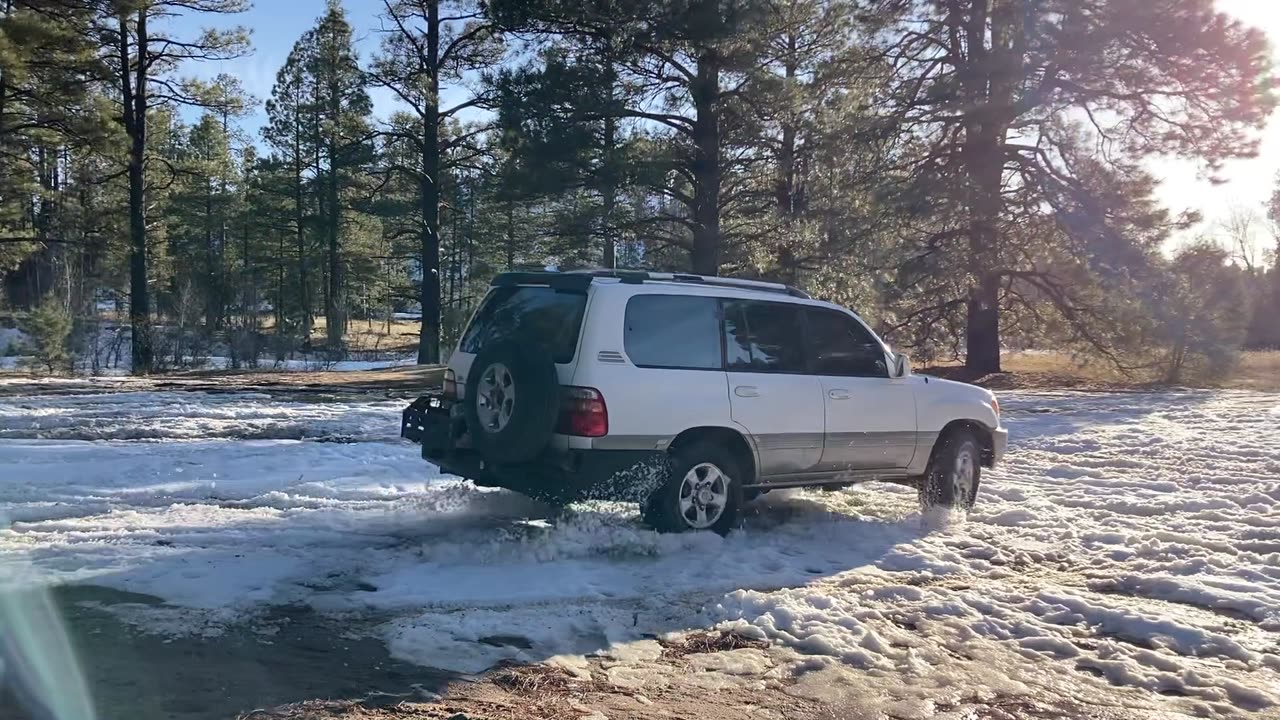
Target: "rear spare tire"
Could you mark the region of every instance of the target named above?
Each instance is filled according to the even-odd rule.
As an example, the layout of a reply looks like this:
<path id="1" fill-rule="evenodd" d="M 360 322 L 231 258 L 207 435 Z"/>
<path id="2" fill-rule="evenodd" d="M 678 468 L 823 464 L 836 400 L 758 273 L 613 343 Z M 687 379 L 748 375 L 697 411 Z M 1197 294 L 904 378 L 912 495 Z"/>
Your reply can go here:
<path id="1" fill-rule="evenodd" d="M 487 461 L 504 464 L 527 461 L 538 455 L 548 444 L 558 416 L 560 390 L 554 360 L 546 348 L 534 341 L 502 341 L 484 347 L 477 355 L 468 373 L 463 400 L 464 411 L 475 447 Z"/>

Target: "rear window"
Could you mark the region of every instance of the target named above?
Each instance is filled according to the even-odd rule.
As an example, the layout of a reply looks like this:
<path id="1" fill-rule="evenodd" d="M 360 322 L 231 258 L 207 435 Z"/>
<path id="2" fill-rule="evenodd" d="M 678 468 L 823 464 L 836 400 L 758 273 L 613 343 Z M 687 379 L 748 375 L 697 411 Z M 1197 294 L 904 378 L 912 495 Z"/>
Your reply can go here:
<path id="1" fill-rule="evenodd" d="M 462 338 L 460 351 L 472 354 L 477 353 L 484 345 L 497 340 L 524 339 L 541 342 L 547 346 L 557 363 L 570 363 L 574 357 L 587 299 L 585 292 L 560 290 L 545 286 L 511 286 L 495 288 L 489 295 Z"/>
<path id="2" fill-rule="evenodd" d="M 716 298 L 695 296 L 637 295 L 629 299 L 626 308 L 624 342 L 626 353 L 633 363 L 639 367 L 681 369 L 721 369 L 721 354 L 718 305 Z"/>

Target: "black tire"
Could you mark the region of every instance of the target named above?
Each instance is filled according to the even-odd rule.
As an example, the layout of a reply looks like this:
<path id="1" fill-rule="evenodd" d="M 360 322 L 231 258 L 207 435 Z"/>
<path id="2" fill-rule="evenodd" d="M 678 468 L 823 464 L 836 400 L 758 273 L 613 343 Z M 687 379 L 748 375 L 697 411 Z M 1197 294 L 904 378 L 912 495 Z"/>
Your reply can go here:
<path id="1" fill-rule="evenodd" d="M 487 461 L 503 464 L 523 462 L 536 457 L 549 443 L 559 412 L 560 388 L 553 359 L 549 351 L 538 343 L 528 342 L 502 341 L 483 348 L 473 362 L 466 381 L 463 404 L 465 416 L 474 446 Z M 489 370 L 504 368 L 512 390 L 506 422 L 489 421 L 480 405 L 482 400 L 480 386 Z"/>
<path id="2" fill-rule="evenodd" d="M 935 448 L 925 475 L 919 486 L 919 498 L 922 509 L 940 508 L 970 510 L 975 502 L 981 478 L 981 445 L 972 430 L 957 429 L 948 432 L 941 438 Z M 962 476 L 964 466 L 971 471 L 971 482 L 966 481 Z M 967 456 L 968 462 L 966 466 L 960 459 Z"/>
<path id="3" fill-rule="evenodd" d="M 743 498 L 742 482 L 744 474 L 733 454 L 726 448 L 710 442 L 696 442 L 676 449 L 670 455 L 667 480 L 650 496 L 645 505 L 643 515 L 646 523 L 660 532 L 682 532 L 696 530 L 711 530 L 723 536 L 739 524 Z M 698 512 L 695 507 L 690 509 L 691 518 L 681 511 L 681 495 L 685 477 L 700 466 L 710 466 L 716 470 L 724 481 L 723 507 L 715 521 L 701 526 L 697 521 Z M 708 468 L 702 468 L 694 476 L 704 480 L 708 479 Z M 709 505 L 704 511 L 714 513 Z M 715 493 L 714 487 L 708 490 Z"/>

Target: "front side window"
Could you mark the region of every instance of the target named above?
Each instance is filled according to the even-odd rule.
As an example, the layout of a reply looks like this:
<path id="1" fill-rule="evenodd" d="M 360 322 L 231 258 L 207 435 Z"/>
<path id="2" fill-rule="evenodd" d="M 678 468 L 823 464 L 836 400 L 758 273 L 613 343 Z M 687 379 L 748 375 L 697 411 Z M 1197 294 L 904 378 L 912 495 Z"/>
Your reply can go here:
<path id="1" fill-rule="evenodd" d="M 547 286 L 506 286 L 493 289 L 462 338 L 460 350 L 466 353 L 476 354 L 484 345 L 495 341 L 513 339 L 545 343 L 557 363 L 568 363 L 573 361 L 587 300 L 586 292 L 560 290 Z"/>
<path id="2" fill-rule="evenodd" d="M 888 367 L 884 349 L 869 331 L 860 323 L 846 314 L 827 309 L 809 308 L 805 311 L 808 334 L 808 353 L 811 359 L 811 369 L 814 374 L 830 376 L 888 378 Z"/>
<path id="3" fill-rule="evenodd" d="M 724 322 L 726 353 L 726 369 L 743 372 L 786 373 L 805 373 L 801 325 L 800 306 L 792 304 L 755 301 L 725 300 L 724 305 Z"/>
<path id="4" fill-rule="evenodd" d="M 670 295 L 636 295 L 628 300 L 625 315 L 624 344 L 627 356 L 639 367 L 679 369 L 722 369 L 717 299 L 711 297 Z"/>

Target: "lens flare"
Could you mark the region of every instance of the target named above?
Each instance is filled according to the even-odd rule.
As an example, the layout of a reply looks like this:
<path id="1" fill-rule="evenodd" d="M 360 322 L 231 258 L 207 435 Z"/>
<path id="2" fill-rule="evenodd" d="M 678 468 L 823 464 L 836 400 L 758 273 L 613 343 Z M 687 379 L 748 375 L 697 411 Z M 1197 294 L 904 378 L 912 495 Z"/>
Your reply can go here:
<path id="1" fill-rule="evenodd" d="M 0 694 L 6 691 L 18 700 L 18 717 L 33 720 L 95 720 L 94 710 L 83 675 L 56 605 L 45 589 L 23 589 L 16 567 L 0 567 Z M 0 523 L 0 530 L 8 525 Z"/>

